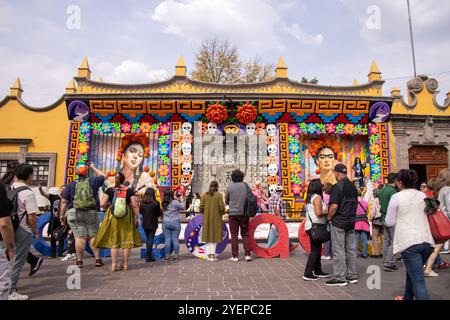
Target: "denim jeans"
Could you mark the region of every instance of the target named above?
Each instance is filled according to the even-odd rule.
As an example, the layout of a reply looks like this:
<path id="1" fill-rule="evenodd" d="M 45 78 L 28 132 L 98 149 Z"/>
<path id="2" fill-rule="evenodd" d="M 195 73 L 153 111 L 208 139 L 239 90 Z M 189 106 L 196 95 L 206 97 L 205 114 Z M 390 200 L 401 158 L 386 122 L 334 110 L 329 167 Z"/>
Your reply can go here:
<path id="1" fill-rule="evenodd" d="M 163 231 L 165 239 L 165 255 L 166 257 L 170 255 L 170 249 L 172 244 L 175 255 L 178 255 L 180 247 L 179 246 L 179 237 L 181 229 L 181 226 L 180 221 L 163 221 Z"/>
<path id="2" fill-rule="evenodd" d="M 157 230 L 149 229 L 144 229 L 144 230 L 146 237 L 146 257 L 148 258 L 152 258 L 153 256 L 152 252 L 153 246 L 154 238 L 156 231 Z"/>
<path id="3" fill-rule="evenodd" d="M 425 278 L 423 270 L 423 266 L 427 261 L 433 250 L 429 243 L 423 243 L 421 244 L 413 245 L 402 252 L 401 254 L 406 270 L 406 280 L 404 298 L 406 300 L 413 300 L 414 298 L 417 300 L 428 300 L 429 298 L 425 282 Z"/>
<path id="4" fill-rule="evenodd" d="M 331 257 L 332 255 L 332 249 L 331 240 L 330 240 L 324 243 L 324 255 L 328 257 Z"/>
<path id="5" fill-rule="evenodd" d="M 357 255 L 359 251 L 359 240 L 361 237 L 362 245 L 362 256 L 366 257 L 367 255 L 367 233 L 363 231 L 355 231 L 355 237 L 356 251 Z"/>

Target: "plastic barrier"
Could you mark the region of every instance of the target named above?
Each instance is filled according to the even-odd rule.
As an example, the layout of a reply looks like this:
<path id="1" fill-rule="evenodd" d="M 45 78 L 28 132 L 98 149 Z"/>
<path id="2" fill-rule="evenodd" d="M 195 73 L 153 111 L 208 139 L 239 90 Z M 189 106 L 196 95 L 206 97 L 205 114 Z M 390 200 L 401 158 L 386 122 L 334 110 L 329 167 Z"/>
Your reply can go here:
<path id="1" fill-rule="evenodd" d="M 249 231 L 250 243 L 252 252 L 259 257 L 264 258 L 270 258 L 275 257 L 279 255 L 281 259 L 282 258 L 289 258 L 289 239 L 288 230 L 286 225 L 284 221 L 279 217 L 273 214 L 262 214 L 256 216 L 250 220 Z M 264 248 L 259 246 L 256 242 L 254 235 L 255 231 L 260 224 L 267 224 L 265 223 L 273 224 L 277 228 L 279 235 L 277 242 L 273 246 L 269 248 Z"/>

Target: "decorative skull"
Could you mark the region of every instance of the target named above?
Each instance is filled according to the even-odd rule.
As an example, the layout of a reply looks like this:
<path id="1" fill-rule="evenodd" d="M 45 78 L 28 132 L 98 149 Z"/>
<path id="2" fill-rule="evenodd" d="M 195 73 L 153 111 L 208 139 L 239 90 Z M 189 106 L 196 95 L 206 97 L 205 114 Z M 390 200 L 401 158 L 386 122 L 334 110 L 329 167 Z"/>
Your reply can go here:
<path id="1" fill-rule="evenodd" d="M 248 123 L 246 126 L 246 133 L 249 135 L 254 135 L 256 130 L 256 127 L 255 123 Z"/>
<path id="2" fill-rule="evenodd" d="M 276 134 L 276 126 L 273 124 L 269 124 L 266 129 L 267 135 L 270 136 L 275 136 Z"/>
<path id="3" fill-rule="evenodd" d="M 182 134 L 190 134 L 192 129 L 192 123 L 186 122 L 182 124 Z"/>
<path id="4" fill-rule="evenodd" d="M 181 149 L 182 147 L 182 151 L 183 155 L 190 155 L 192 151 L 192 147 L 191 144 L 187 143 L 183 143 Z"/>
<path id="5" fill-rule="evenodd" d="M 267 149 L 269 154 L 269 156 L 277 156 L 277 145 L 273 144 L 269 144 L 271 145 L 268 145 Z"/>
<path id="6" fill-rule="evenodd" d="M 268 167 L 268 174 L 271 176 L 276 176 L 278 173 L 278 165 L 276 164 L 269 164 Z"/>
<path id="7" fill-rule="evenodd" d="M 271 196 L 275 194 L 276 194 L 276 192 L 278 185 L 274 185 L 276 184 L 272 185 L 271 185 L 268 187 L 269 193 Z"/>
<path id="8" fill-rule="evenodd" d="M 183 174 L 187 175 L 191 173 L 192 169 L 191 163 L 183 163 L 182 166 L 182 170 Z"/>
<path id="9" fill-rule="evenodd" d="M 209 134 L 214 135 L 216 134 L 217 129 L 217 125 L 218 124 L 210 122 L 212 123 L 208 123 L 207 129 Z"/>

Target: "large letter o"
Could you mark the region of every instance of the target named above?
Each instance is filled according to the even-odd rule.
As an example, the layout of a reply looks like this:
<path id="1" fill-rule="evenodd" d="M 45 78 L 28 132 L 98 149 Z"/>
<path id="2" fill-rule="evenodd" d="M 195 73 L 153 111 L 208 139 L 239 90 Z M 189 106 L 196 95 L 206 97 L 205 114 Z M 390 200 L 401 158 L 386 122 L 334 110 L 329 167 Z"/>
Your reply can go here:
<path id="1" fill-rule="evenodd" d="M 288 230 L 286 225 L 284 221 L 279 217 L 273 214 L 262 214 L 256 216 L 250 220 L 249 230 L 249 234 L 251 249 L 253 253 L 259 257 L 264 258 L 270 258 L 275 257 L 279 255 L 281 259 L 282 258 L 289 258 L 289 239 Z M 279 234 L 278 240 L 273 247 L 269 248 L 265 248 L 261 247 L 257 244 L 255 239 L 254 234 L 258 226 L 265 223 L 269 223 L 274 225 L 277 229 Z"/>

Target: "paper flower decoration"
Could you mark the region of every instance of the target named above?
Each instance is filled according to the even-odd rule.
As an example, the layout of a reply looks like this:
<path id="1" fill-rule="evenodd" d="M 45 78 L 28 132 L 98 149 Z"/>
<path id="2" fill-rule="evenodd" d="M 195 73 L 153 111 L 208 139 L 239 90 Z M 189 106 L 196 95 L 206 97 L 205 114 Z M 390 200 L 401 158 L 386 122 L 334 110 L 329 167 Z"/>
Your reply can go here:
<path id="1" fill-rule="evenodd" d="M 132 128 L 131 124 L 129 123 L 122 123 L 121 126 L 121 131 L 124 133 L 130 133 Z"/>
<path id="2" fill-rule="evenodd" d="M 380 149 L 380 148 L 378 144 L 374 144 L 370 145 L 369 149 L 371 154 L 377 155 L 378 153 L 379 155 Z"/>
<path id="3" fill-rule="evenodd" d="M 289 127 L 288 131 L 289 135 L 295 136 L 296 135 L 299 133 L 299 128 L 297 124 L 290 124 Z"/>
<path id="4" fill-rule="evenodd" d="M 168 135 L 170 132 L 170 126 L 167 124 L 163 124 L 159 127 L 159 131 L 161 135 Z"/>
<path id="5" fill-rule="evenodd" d="M 103 123 L 101 128 L 103 132 L 103 133 L 107 134 L 105 133 L 110 133 L 112 129 L 112 126 L 108 123 Z"/>
<path id="6" fill-rule="evenodd" d="M 296 163 L 291 163 L 291 165 L 290 169 L 291 173 L 297 174 L 298 173 L 301 171 L 301 167 L 300 164 Z"/>
<path id="7" fill-rule="evenodd" d="M 354 125 L 352 124 L 347 124 L 344 126 L 344 130 L 345 134 L 350 135 L 352 135 L 354 131 Z"/>
<path id="8" fill-rule="evenodd" d="M 160 167 L 159 165 L 158 172 L 160 176 L 168 176 L 169 172 L 169 168 L 168 165 L 161 165 Z"/>
<path id="9" fill-rule="evenodd" d="M 81 125 L 80 130 L 80 132 L 84 134 L 88 133 L 89 131 L 90 133 L 91 125 L 89 123 L 85 122 Z"/>
<path id="10" fill-rule="evenodd" d="M 249 123 L 254 121 L 257 117 L 258 116 L 257 112 L 256 107 L 252 105 L 248 102 L 246 102 L 246 103 L 238 108 L 238 111 L 236 117 L 241 123 L 245 125 Z"/>
<path id="11" fill-rule="evenodd" d="M 85 142 L 83 142 L 78 145 L 78 153 L 81 154 L 85 154 L 87 153 L 89 149 L 89 145 Z"/>
<path id="12" fill-rule="evenodd" d="M 209 106 L 207 110 L 206 116 L 209 121 L 218 124 L 220 124 L 225 121 L 228 117 L 227 110 L 224 106 L 217 102 L 216 104 L 212 105 Z"/>
<path id="13" fill-rule="evenodd" d="M 289 149 L 290 153 L 295 154 L 299 153 L 300 151 L 300 147 L 299 143 L 295 142 L 291 142 L 290 144 L 289 142 Z"/>
<path id="14" fill-rule="evenodd" d="M 298 195 L 301 193 L 302 189 L 300 185 L 296 184 L 292 184 L 291 186 L 291 190 L 293 194 Z"/>
<path id="15" fill-rule="evenodd" d="M 159 146 L 159 150 L 158 150 L 160 155 L 168 155 L 170 149 L 168 144 L 162 144 Z"/>
<path id="16" fill-rule="evenodd" d="M 327 136 L 328 137 L 321 137 L 320 139 L 314 140 L 311 144 L 309 148 L 309 151 L 312 157 L 315 157 L 322 148 L 330 148 L 337 157 L 338 161 L 341 161 L 342 156 L 340 144 L 336 140 L 332 138 Z"/>
<path id="17" fill-rule="evenodd" d="M 336 128 L 335 124 L 331 123 L 327 124 L 326 123 L 325 129 L 326 127 L 326 131 L 328 134 L 332 134 L 335 133 Z"/>

